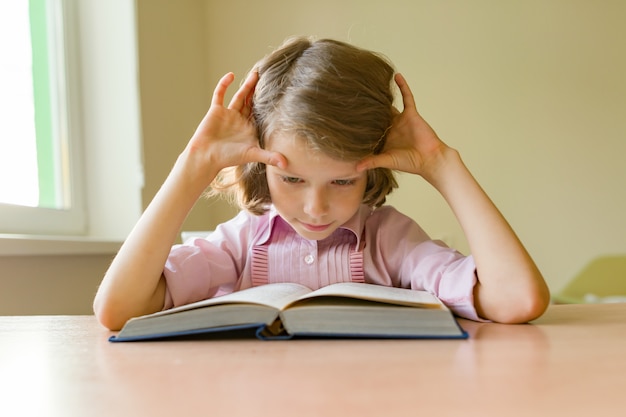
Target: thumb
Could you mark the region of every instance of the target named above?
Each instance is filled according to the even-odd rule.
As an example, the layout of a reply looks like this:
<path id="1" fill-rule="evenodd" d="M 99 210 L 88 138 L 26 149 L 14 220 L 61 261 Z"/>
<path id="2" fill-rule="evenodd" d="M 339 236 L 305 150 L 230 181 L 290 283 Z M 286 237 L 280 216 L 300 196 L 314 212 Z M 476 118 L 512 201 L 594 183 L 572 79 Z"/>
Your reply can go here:
<path id="1" fill-rule="evenodd" d="M 285 156 L 282 154 L 278 152 L 273 152 L 265 151 L 269 153 L 269 157 L 266 163 L 266 164 L 278 167 L 278 168 L 285 169 L 287 165 L 287 161 Z"/>
<path id="2" fill-rule="evenodd" d="M 377 168 L 387 168 L 394 169 L 394 158 L 387 154 L 379 154 L 377 155 L 371 155 L 366 157 L 359 162 L 356 167 L 358 173 L 363 171 Z"/>
<path id="3" fill-rule="evenodd" d="M 282 154 L 278 152 L 269 151 L 261 148 L 251 148 L 249 156 L 251 161 L 255 161 L 278 167 L 282 169 L 286 168 L 287 162 L 286 157 Z"/>

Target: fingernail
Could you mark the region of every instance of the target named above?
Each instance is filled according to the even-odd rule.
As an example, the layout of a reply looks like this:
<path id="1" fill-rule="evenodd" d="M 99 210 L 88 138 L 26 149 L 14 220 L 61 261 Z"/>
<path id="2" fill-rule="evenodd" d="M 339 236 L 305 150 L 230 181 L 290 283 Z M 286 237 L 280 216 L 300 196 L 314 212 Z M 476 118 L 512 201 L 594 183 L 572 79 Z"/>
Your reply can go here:
<path id="1" fill-rule="evenodd" d="M 269 162 L 270 165 L 276 166 L 282 169 L 283 168 L 285 168 L 282 165 L 282 161 L 278 158 L 271 158 Z"/>

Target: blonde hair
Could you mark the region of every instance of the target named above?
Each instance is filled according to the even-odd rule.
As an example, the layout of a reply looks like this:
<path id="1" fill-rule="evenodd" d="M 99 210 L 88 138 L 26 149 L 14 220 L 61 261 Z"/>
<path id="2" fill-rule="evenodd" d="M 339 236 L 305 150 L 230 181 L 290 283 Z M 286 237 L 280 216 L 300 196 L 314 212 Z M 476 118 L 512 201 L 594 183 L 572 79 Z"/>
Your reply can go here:
<path id="1" fill-rule="evenodd" d="M 259 77 L 253 98 L 252 116 L 257 129 L 260 146 L 264 147 L 267 139 L 275 132 L 288 133 L 304 140 L 310 149 L 319 151 L 334 159 L 350 161 L 358 161 L 369 155 L 381 153 L 385 142 L 385 137 L 393 119 L 393 103 L 392 82 L 394 70 L 390 63 L 380 55 L 336 40 L 299 37 L 287 40 L 283 45 L 257 63 L 252 71 L 258 71 Z M 212 194 L 229 192 L 240 207 L 256 214 L 265 213 L 271 200 L 263 163 L 249 163 L 223 172 L 214 182 Z M 383 167 L 367 171 L 367 184 L 363 199 L 363 203 L 375 208 L 385 203 L 386 196 L 398 185 L 392 171 Z"/>

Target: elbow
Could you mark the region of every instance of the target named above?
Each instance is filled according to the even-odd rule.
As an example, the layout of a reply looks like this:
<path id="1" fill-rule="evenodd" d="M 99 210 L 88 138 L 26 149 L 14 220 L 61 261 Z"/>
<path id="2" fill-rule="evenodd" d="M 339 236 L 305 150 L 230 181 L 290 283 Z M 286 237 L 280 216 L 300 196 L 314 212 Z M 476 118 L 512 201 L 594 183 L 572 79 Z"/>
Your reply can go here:
<path id="1" fill-rule="evenodd" d="M 163 308 L 165 297 L 165 281 L 161 280 L 153 292 L 143 296 L 137 295 L 137 291 L 127 289 L 114 291 L 105 285 L 102 285 L 98 290 L 93 303 L 93 311 L 95 316 L 99 323 L 110 330 L 115 331 L 120 330 L 126 323 L 131 318 L 156 312 Z M 128 294 L 134 295 L 129 298 Z"/>
<path id="2" fill-rule="evenodd" d="M 526 298 L 526 302 L 521 302 L 520 315 L 520 320 L 516 321 L 519 323 L 526 323 L 538 318 L 544 314 L 551 302 L 551 296 L 550 291 L 542 275 L 538 271 L 534 277 L 533 283 L 529 289 Z"/>
<path id="3" fill-rule="evenodd" d="M 480 316 L 498 323 L 509 324 L 518 324 L 527 323 L 540 317 L 547 309 L 550 303 L 550 290 L 542 279 L 538 280 L 533 280 L 534 284 L 524 288 L 513 288 L 497 292 L 494 297 L 489 297 L 489 300 L 480 297 L 476 306 Z"/>
<path id="4" fill-rule="evenodd" d="M 494 314 L 493 321 L 506 324 L 520 324 L 527 323 L 540 317 L 548 308 L 550 301 L 549 292 L 547 295 L 541 294 L 535 294 L 523 300 L 518 300 L 502 310 L 498 314 Z"/>
<path id="5" fill-rule="evenodd" d="M 94 299 L 93 306 L 93 311 L 96 318 L 101 325 L 112 331 L 116 331 L 121 329 L 129 318 L 129 317 L 121 315 L 121 309 L 116 304 L 99 293 Z"/>
<path id="6" fill-rule="evenodd" d="M 93 308 L 94 314 L 99 323 L 103 326 L 110 330 L 115 331 L 120 330 L 123 326 L 125 324 L 125 320 L 121 320 L 117 315 L 114 309 L 101 302 L 100 303 L 97 298 L 94 301 Z"/>

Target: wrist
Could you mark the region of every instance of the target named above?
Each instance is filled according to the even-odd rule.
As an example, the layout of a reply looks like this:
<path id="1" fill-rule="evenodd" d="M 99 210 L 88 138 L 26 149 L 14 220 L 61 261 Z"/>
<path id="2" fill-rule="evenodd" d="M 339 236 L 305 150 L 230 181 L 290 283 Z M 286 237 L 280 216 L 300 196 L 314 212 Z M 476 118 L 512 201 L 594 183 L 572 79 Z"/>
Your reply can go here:
<path id="1" fill-rule="evenodd" d="M 453 177 L 461 171 L 466 170 L 459 153 L 456 149 L 444 145 L 438 153 L 429 160 L 428 165 L 428 169 L 422 173 L 422 177 L 433 186 L 438 189 L 442 188 L 451 181 Z"/>
<path id="2" fill-rule="evenodd" d="M 211 184 L 219 172 L 219 168 L 214 168 L 214 164 L 211 164 L 206 156 L 194 151 L 188 147 L 179 155 L 170 174 L 170 179 L 177 183 L 178 187 L 186 191 L 199 197 Z"/>

